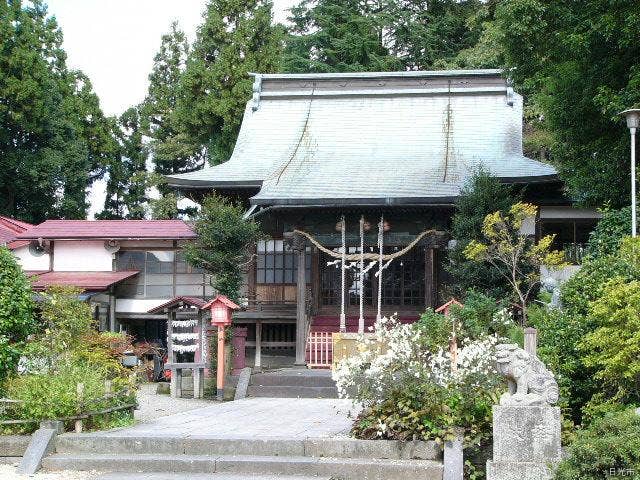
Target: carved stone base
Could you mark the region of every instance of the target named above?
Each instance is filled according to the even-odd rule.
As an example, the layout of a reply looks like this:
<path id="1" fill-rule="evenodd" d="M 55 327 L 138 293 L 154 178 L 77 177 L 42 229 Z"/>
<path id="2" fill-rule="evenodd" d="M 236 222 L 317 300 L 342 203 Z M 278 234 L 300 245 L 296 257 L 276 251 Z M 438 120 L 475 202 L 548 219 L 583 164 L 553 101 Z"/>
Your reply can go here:
<path id="1" fill-rule="evenodd" d="M 561 460 L 561 442 L 560 438 L 561 428 L 560 411 L 559 407 L 541 406 L 493 406 L 493 460 L 487 462 L 487 480 L 544 480 L 552 478 L 555 465 Z"/>
<path id="2" fill-rule="evenodd" d="M 540 463 L 528 462 L 495 462 L 490 459 L 487 463 L 487 480 L 552 480 L 554 476 L 555 464 L 545 465 Z"/>

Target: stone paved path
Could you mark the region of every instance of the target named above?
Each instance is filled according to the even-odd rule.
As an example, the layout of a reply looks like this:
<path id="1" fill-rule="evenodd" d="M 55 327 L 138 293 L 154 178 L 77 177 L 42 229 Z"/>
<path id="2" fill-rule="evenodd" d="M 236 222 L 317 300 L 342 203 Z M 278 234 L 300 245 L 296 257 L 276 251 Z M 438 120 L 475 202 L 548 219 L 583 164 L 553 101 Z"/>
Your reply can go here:
<path id="1" fill-rule="evenodd" d="M 201 436 L 216 438 L 288 438 L 293 439 L 334 437 L 347 435 L 353 420 L 348 416 L 355 413 L 351 401 L 335 399 L 248 398 L 239 401 L 220 403 L 212 403 L 207 406 L 141 423 L 134 426 L 98 433 L 98 435 L 119 436 L 157 436 L 178 437 Z"/>
<path id="2" fill-rule="evenodd" d="M 134 414 L 137 421 L 144 422 L 158 418 L 211 405 L 213 402 L 210 400 L 206 400 L 187 398 L 174 398 L 169 395 L 160 395 L 156 394 L 157 384 L 153 382 L 148 384 L 143 384 L 138 388 L 137 397 L 139 407 Z"/>

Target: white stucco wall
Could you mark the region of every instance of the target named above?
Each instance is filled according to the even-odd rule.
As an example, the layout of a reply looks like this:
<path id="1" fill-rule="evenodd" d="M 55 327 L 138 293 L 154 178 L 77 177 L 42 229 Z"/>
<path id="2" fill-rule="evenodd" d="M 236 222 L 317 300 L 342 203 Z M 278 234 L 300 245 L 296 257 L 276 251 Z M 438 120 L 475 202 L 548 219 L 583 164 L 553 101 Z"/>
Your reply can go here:
<path id="1" fill-rule="evenodd" d="M 35 256 L 30 253 L 28 245 L 13 250 L 13 253 L 16 257 L 23 270 L 28 271 L 48 271 L 50 268 L 50 258 L 49 254 L 44 254 L 40 256 Z"/>
<path id="2" fill-rule="evenodd" d="M 121 313 L 147 313 L 151 309 L 165 303 L 172 298 L 160 299 L 134 299 L 118 298 L 116 301 L 116 312 Z"/>
<path id="3" fill-rule="evenodd" d="M 105 250 L 103 241 L 55 241 L 53 249 L 53 271 L 112 271 L 112 263 L 113 255 Z"/>

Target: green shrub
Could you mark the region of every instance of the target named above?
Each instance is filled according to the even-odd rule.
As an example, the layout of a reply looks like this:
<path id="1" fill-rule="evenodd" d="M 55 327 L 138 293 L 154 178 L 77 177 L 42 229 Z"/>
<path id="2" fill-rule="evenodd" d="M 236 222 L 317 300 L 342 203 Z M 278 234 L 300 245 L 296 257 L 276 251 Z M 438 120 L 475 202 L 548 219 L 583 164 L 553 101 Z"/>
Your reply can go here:
<path id="1" fill-rule="evenodd" d="M 593 369 L 587 367 L 584 363 L 582 355 L 578 348 L 580 342 L 589 331 L 589 323 L 585 317 L 556 309 L 549 309 L 539 306 L 532 306 L 529 313 L 530 324 L 538 330 L 538 356 L 556 376 L 560 392 L 559 406 L 563 409 L 563 417 L 579 425 L 582 421 L 582 409 L 597 391 L 598 387 L 593 378 Z"/>
<path id="2" fill-rule="evenodd" d="M 604 210 L 602 219 L 598 223 L 596 227 L 590 234 L 586 249 L 586 255 L 596 258 L 615 254 L 618 250 L 623 238 L 630 235 L 631 225 L 631 207 L 626 207 L 619 210 Z"/>
<path id="3" fill-rule="evenodd" d="M 602 296 L 591 304 L 589 317 L 595 329 L 586 334 L 580 346 L 584 356 L 584 362 L 587 367 L 592 367 L 595 371 L 594 377 L 600 384 L 600 396 L 596 400 L 613 401 L 623 403 L 640 404 L 640 281 L 625 282 L 621 279 L 614 279 L 605 286 Z"/>
<path id="4" fill-rule="evenodd" d="M 33 293 L 29 282 L 13 255 L 6 247 L 0 245 L 0 386 L 4 378 L 14 372 L 21 353 L 22 343 L 35 329 Z"/>
<path id="5" fill-rule="evenodd" d="M 3 414 L 3 418 L 18 419 L 32 419 L 37 420 L 62 418 L 76 415 L 80 411 L 96 411 L 132 402 L 135 397 L 105 399 L 100 401 L 95 401 L 105 395 L 105 379 L 101 372 L 90 365 L 84 365 L 76 363 L 66 363 L 59 364 L 55 372 L 39 374 L 18 376 L 9 379 L 6 383 L 6 394 L 9 398 L 25 402 L 8 410 Z M 113 382 L 113 391 L 119 391 L 128 386 L 128 379 L 122 378 L 116 378 Z M 80 382 L 84 385 L 83 401 L 81 405 L 77 395 L 77 386 Z M 36 423 L 18 429 L 28 432 L 38 428 Z M 89 419 L 87 428 L 91 428 L 91 423 L 100 419 Z"/>
<path id="6" fill-rule="evenodd" d="M 640 475 L 640 415 L 628 410 L 623 412 L 608 415 L 595 421 L 589 428 L 578 432 L 575 440 L 568 450 L 568 457 L 560 463 L 554 480 L 598 480 L 617 477 L 639 479 Z"/>

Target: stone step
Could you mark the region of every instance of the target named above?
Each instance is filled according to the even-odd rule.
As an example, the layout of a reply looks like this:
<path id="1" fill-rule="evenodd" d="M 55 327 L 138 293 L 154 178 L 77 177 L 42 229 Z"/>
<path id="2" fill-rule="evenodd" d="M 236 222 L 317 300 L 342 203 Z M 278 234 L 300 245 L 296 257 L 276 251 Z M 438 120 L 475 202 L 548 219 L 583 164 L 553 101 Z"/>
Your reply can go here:
<path id="1" fill-rule="evenodd" d="M 338 398 L 338 392 L 336 387 L 296 386 L 269 386 L 249 385 L 247 392 L 247 397 L 259 397 L 282 398 Z"/>
<path id="2" fill-rule="evenodd" d="M 20 457 L 24 454 L 31 439 L 31 435 L 0 435 L 0 457 Z"/>
<path id="3" fill-rule="evenodd" d="M 335 387 L 335 383 L 329 374 L 325 375 L 320 375 L 316 374 L 312 375 L 306 374 L 253 374 L 250 381 L 250 385 L 255 386 L 295 386 L 318 387 Z"/>
<path id="4" fill-rule="evenodd" d="M 247 439 L 192 437 L 185 438 L 171 437 L 141 437 L 119 436 L 115 432 L 108 436 L 101 434 L 66 434 L 56 437 L 56 452 L 60 454 L 99 454 L 103 453 L 189 455 L 247 455 L 294 456 L 353 458 L 442 460 L 441 448 L 434 442 L 405 442 L 386 440 L 361 440 L 346 438 L 292 439 Z"/>
<path id="5" fill-rule="evenodd" d="M 70 470 L 113 472 L 159 472 L 182 473 L 216 473 L 278 475 L 331 476 L 347 480 L 442 480 L 443 470 L 442 463 L 428 460 L 394 460 L 322 457 L 224 455 L 220 456 L 198 455 L 168 455 L 156 454 L 152 455 L 108 454 L 55 454 L 43 460 L 44 468 L 51 471 Z"/>
<path id="6" fill-rule="evenodd" d="M 252 474 L 233 474 L 216 473 L 212 474 L 190 474 L 187 480 L 285 480 L 331 480 L 331 477 L 327 476 L 320 477 L 316 476 L 292 476 Z M 128 472 L 110 472 L 91 477 L 95 480 L 185 480 L 184 473 L 166 473 L 150 472 L 144 473 L 138 472 L 134 473 Z"/>

